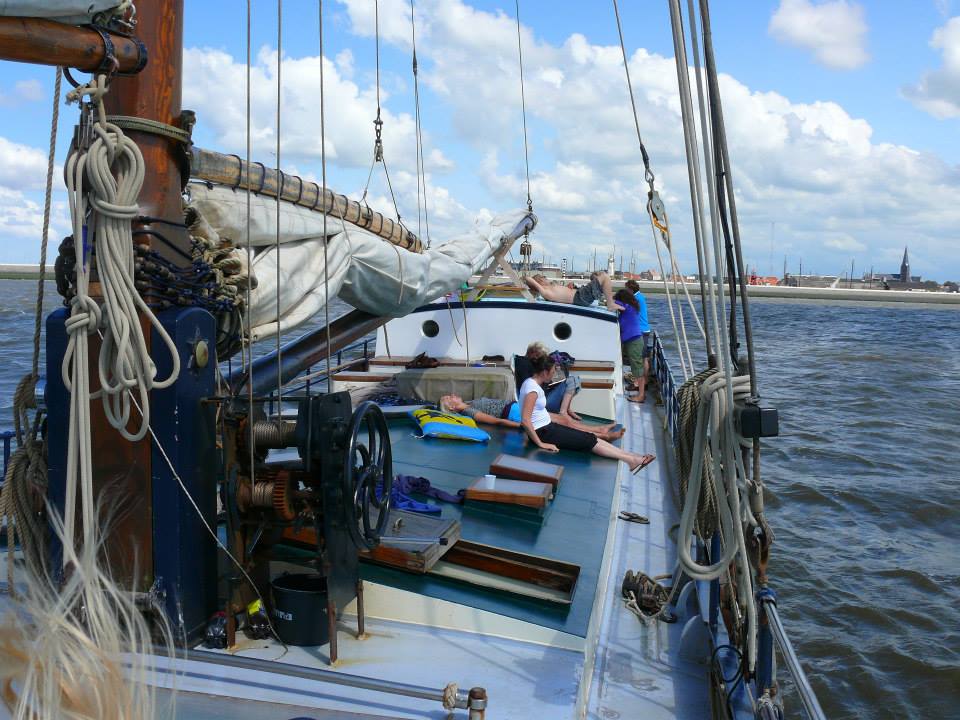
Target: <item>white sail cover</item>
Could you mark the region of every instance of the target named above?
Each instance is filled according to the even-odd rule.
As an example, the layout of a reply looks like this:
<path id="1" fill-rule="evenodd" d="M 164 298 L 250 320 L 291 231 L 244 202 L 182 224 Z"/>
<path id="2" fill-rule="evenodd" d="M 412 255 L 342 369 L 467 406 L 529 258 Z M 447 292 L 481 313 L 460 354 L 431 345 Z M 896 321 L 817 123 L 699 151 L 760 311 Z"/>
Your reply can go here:
<path id="1" fill-rule="evenodd" d="M 78 24 L 89 23 L 95 14 L 118 6 L 117 0 L 0 0 L 0 16 L 29 17 L 48 18 L 72 24 Z"/>
<path id="2" fill-rule="evenodd" d="M 470 276 L 481 269 L 502 245 L 508 244 L 535 227 L 537 217 L 525 210 L 515 210 L 486 221 L 477 221 L 472 229 L 420 254 L 402 249 L 371 233 L 331 215 L 327 217 L 328 296 L 339 297 L 352 306 L 375 315 L 397 317 L 458 289 Z M 256 252 L 251 268 L 257 284 L 252 293 L 250 309 L 253 339 L 257 340 L 294 328 L 324 309 L 325 300 L 324 275 L 324 215 L 283 201 L 280 205 L 279 297 L 278 292 L 276 199 L 251 195 L 249 243 Z M 190 184 L 190 203 L 220 236 L 243 248 L 247 243 L 247 193 L 225 187 Z"/>

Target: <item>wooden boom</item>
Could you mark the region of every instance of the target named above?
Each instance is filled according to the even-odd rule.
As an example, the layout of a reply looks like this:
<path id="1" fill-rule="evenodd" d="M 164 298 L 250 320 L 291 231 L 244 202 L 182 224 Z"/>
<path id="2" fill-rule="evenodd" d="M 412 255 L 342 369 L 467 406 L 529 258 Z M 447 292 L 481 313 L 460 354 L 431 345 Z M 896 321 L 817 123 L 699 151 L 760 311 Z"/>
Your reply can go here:
<path id="1" fill-rule="evenodd" d="M 315 183 L 303 180 L 298 176 L 290 175 L 254 162 L 252 171 L 245 161 L 234 155 L 228 155 L 195 147 L 191 147 L 191 176 L 204 181 L 246 189 L 248 181 L 251 189 L 259 194 L 275 197 L 279 194 L 281 199 L 319 212 L 324 212 L 365 229 L 395 245 L 417 253 L 423 252 L 422 243 L 416 235 L 399 223 L 373 210 L 368 206 L 333 192 L 328 187 L 325 194 L 321 199 L 322 189 Z"/>
<path id="2" fill-rule="evenodd" d="M 103 64 L 107 53 L 104 38 L 98 31 L 85 27 L 79 27 L 40 18 L 0 17 L 0 59 L 43 65 L 59 65 L 89 72 L 97 71 Z M 135 39 L 107 32 L 118 65 L 117 70 L 122 73 L 138 72 L 146 64 L 147 58 L 145 47 Z"/>

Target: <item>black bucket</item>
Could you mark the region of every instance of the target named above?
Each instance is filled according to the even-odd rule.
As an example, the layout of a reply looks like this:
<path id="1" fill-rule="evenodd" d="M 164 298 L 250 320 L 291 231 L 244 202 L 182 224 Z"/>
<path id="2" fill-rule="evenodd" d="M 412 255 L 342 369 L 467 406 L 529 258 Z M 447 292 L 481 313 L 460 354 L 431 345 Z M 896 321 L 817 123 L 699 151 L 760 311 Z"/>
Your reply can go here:
<path id="1" fill-rule="evenodd" d="M 316 646 L 326 644 L 329 640 L 327 605 L 327 579 L 317 574 L 284 574 L 271 581 L 273 600 L 272 620 L 279 638 L 286 644 L 298 646 Z"/>

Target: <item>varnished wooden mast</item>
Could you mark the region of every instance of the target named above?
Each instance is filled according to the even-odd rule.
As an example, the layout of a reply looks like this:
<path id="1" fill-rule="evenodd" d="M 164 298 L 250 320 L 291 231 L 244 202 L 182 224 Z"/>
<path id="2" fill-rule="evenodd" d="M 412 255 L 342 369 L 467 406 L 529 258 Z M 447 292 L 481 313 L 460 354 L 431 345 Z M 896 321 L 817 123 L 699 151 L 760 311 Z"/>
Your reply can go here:
<path id="1" fill-rule="evenodd" d="M 91 404 L 93 425 L 92 432 L 95 493 L 105 492 L 122 507 L 111 528 L 106 546 L 114 573 L 123 581 L 134 581 L 139 589 L 146 590 L 153 584 L 153 530 L 151 437 L 132 443 L 122 439 L 106 420 L 99 401 Z M 108 114 L 135 116 L 178 126 L 181 109 L 182 72 L 183 0 L 138 0 L 136 34 L 148 49 L 149 61 L 143 71 L 133 76 L 117 76 L 112 81 L 105 102 Z M 167 244 L 150 235 L 134 236 L 138 243 L 150 242 L 151 248 L 168 256 L 173 261 L 183 265 L 183 259 L 169 250 L 168 243 L 189 253 L 189 236 L 178 225 L 183 223 L 181 194 L 182 179 L 177 153 L 182 152 L 174 141 L 152 134 L 128 130 L 126 134 L 140 146 L 147 171 L 139 199 L 140 215 L 167 221 L 163 223 L 134 223 L 134 232 L 148 224 L 167 239 Z M 91 344 L 91 362 L 94 367 L 99 349 Z M 164 424 L 166 418 L 153 414 L 152 425 Z M 175 486 L 169 492 L 179 492 Z"/>

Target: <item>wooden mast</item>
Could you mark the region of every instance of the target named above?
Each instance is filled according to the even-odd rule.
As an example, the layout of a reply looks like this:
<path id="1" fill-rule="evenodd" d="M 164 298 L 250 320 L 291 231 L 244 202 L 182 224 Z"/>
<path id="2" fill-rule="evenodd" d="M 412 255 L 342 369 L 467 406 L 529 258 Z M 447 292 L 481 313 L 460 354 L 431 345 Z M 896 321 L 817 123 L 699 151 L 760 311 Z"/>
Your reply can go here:
<path id="1" fill-rule="evenodd" d="M 121 509 L 110 528 L 107 550 L 115 577 L 121 582 L 135 584 L 139 590 L 148 590 L 155 580 L 153 569 L 153 530 L 151 436 L 133 444 L 123 439 L 107 421 L 100 402 L 92 402 L 91 409 L 95 493 L 99 498 L 104 490 L 118 501 Z M 138 75 L 114 77 L 104 101 L 108 114 L 133 116 L 178 126 L 181 110 L 182 68 L 183 0 L 138 0 L 136 35 L 148 49 L 149 62 Z M 126 134 L 139 145 L 144 158 L 146 173 L 139 200 L 140 215 L 168 222 L 151 224 L 151 230 L 161 233 L 171 245 L 189 253 L 190 240 L 185 230 L 176 226 L 183 223 L 181 196 L 182 181 L 177 159 L 179 149 L 173 140 L 153 134 L 129 130 Z M 152 249 L 183 265 L 183 260 L 154 235 L 135 237 L 135 241 L 143 243 L 148 239 Z M 91 342 L 91 366 L 95 367 L 99 344 Z M 153 414 L 152 424 L 165 423 L 165 418 Z M 134 222 L 134 233 L 146 223 Z M 145 327 L 148 344 L 150 340 L 149 328 Z"/>

